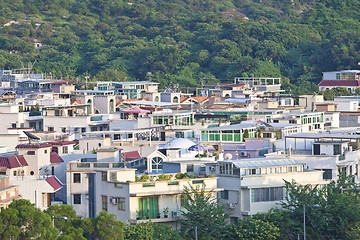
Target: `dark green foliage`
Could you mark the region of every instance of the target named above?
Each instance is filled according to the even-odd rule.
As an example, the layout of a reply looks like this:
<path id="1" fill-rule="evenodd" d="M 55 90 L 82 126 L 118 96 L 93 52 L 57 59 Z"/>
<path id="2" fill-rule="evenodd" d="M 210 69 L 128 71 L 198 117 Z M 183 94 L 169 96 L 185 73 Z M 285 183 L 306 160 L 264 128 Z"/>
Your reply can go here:
<path id="1" fill-rule="evenodd" d="M 200 86 L 200 79 L 205 79 L 205 84 L 239 76 L 256 76 L 283 77 L 286 83 L 284 89 L 292 89 L 292 94 L 311 94 L 318 89 L 316 85 L 320 80 L 322 72 L 344 69 L 356 69 L 360 56 L 358 11 L 360 11 L 360 2 L 356 0 L 294 1 L 283 0 L 243 1 L 174 1 L 115 1 L 99 0 L 93 1 L 77 0 L 38 0 L 17 1 L 3 0 L 0 4 L 0 69 L 20 68 L 30 62 L 36 61 L 34 68 L 39 72 L 50 72 L 56 77 L 73 80 L 78 77 L 83 81 L 86 72 L 96 80 L 112 80 L 119 81 L 134 79 L 147 80 L 150 72 L 152 80 L 160 82 L 162 87 L 177 83 L 181 86 Z M 34 39 L 43 43 L 43 48 L 35 50 Z M 17 20 L 18 23 L 10 24 L 9 20 Z"/>
<path id="2" fill-rule="evenodd" d="M 0 213 L 0 238 L 3 239 L 56 239 L 59 234 L 58 230 L 52 227 L 51 217 L 40 210 L 36 208 L 27 200 L 21 199 L 11 203 L 7 209 L 3 209 Z"/>
<path id="3" fill-rule="evenodd" d="M 183 203 L 184 211 L 181 211 L 181 217 L 177 219 L 181 226 L 180 233 L 184 238 L 188 239 L 192 239 L 195 235 L 195 226 L 197 229 L 198 239 L 222 239 L 226 237 L 226 233 L 227 229 L 226 220 L 230 215 L 224 212 L 225 206 L 219 204 L 216 199 L 213 195 L 213 192 L 207 192 L 205 189 L 205 185 L 195 187 L 191 185 L 184 188 L 184 199 Z"/>
<path id="4" fill-rule="evenodd" d="M 306 223 L 307 239 L 359 239 L 360 209 L 359 188 L 358 184 L 353 183 L 353 176 L 346 176 L 342 173 L 340 173 L 338 182 L 333 181 L 328 185 L 324 187 L 307 185 L 303 186 L 299 185 L 294 182 L 286 182 L 286 187 L 288 194 L 284 202 L 281 204 L 284 210 L 272 210 L 267 213 L 254 215 L 254 218 L 272 223 L 275 226 L 280 229 L 280 239 L 297 239 L 299 233 L 302 238 L 303 232 L 303 206 L 318 204 L 320 207 L 306 207 Z"/>
<path id="5" fill-rule="evenodd" d="M 165 225 L 159 224 L 155 224 L 150 221 L 147 221 L 147 222 L 134 225 L 129 225 L 126 227 L 124 232 L 126 240 L 137 240 L 141 239 L 142 240 L 179 240 L 183 239 L 178 233 L 178 232 L 172 229 L 172 227 Z"/>
<path id="6" fill-rule="evenodd" d="M 279 228 L 269 221 L 265 221 L 250 217 L 251 218 L 247 218 L 239 220 L 237 224 L 232 225 L 229 227 L 228 236 L 229 239 L 237 239 L 241 240 L 246 239 L 269 240 L 274 240 L 279 238 L 280 236 Z"/>

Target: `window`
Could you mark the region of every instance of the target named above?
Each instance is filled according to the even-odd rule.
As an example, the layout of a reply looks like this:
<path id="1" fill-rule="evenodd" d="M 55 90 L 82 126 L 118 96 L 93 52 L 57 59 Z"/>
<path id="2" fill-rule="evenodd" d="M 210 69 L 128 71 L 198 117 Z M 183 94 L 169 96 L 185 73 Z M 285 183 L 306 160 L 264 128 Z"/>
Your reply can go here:
<path id="1" fill-rule="evenodd" d="M 155 185 L 155 183 L 145 183 L 144 182 L 143 187 L 154 187 Z"/>
<path id="2" fill-rule="evenodd" d="M 184 138 L 184 132 L 176 132 L 175 135 L 176 138 Z"/>
<path id="3" fill-rule="evenodd" d="M 181 195 L 181 206 L 184 207 L 187 200 L 187 199 L 186 195 Z"/>
<path id="4" fill-rule="evenodd" d="M 185 171 L 190 172 L 194 172 L 194 165 L 192 164 L 188 164 L 187 166 L 187 170 Z"/>
<path id="5" fill-rule="evenodd" d="M 151 197 L 147 198 L 140 198 L 139 201 L 139 215 L 140 219 L 147 218 L 157 218 L 157 217 L 159 214 L 158 197 Z"/>
<path id="6" fill-rule="evenodd" d="M 341 154 L 341 145 L 333 145 L 333 155 L 337 155 Z"/>
<path id="7" fill-rule="evenodd" d="M 203 180 L 196 180 L 192 181 L 192 184 L 202 184 L 203 182 Z"/>
<path id="8" fill-rule="evenodd" d="M 115 187 L 118 188 L 123 188 L 123 184 L 121 183 L 115 183 Z"/>
<path id="9" fill-rule="evenodd" d="M 221 194 L 221 199 L 225 199 L 228 200 L 229 198 L 229 191 L 228 190 L 225 190 L 220 192 Z"/>
<path id="10" fill-rule="evenodd" d="M 81 183 L 81 174 L 79 173 L 74 173 L 73 176 L 73 183 Z"/>
<path id="11" fill-rule="evenodd" d="M 110 172 L 110 181 L 117 181 L 117 172 Z"/>
<path id="12" fill-rule="evenodd" d="M 263 138 L 271 138 L 271 133 L 263 133 Z"/>
<path id="13" fill-rule="evenodd" d="M 84 133 L 86 132 L 86 128 L 84 126 L 82 129 L 81 127 L 81 132 Z"/>
<path id="14" fill-rule="evenodd" d="M 66 133 L 66 127 L 62 127 L 61 130 L 62 133 Z"/>
<path id="15" fill-rule="evenodd" d="M 179 182 L 168 182 L 168 185 L 179 185 Z"/>
<path id="16" fill-rule="evenodd" d="M 102 177 L 102 181 L 107 181 L 107 172 L 103 172 L 101 173 Z"/>
<path id="17" fill-rule="evenodd" d="M 107 211 L 108 211 L 108 197 L 106 196 L 102 196 L 102 210 Z"/>
<path id="18" fill-rule="evenodd" d="M 48 127 L 48 131 L 54 131 L 54 127 Z"/>
<path id="19" fill-rule="evenodd" d="M 47 154 L 47 150 L 44 150 L 44 153 Z"/>
<path id="20" fill-rule="evenodd" d="M 340 80 L 340 73 L 336 73 L 336 80 Z"/>
<path id="21" fill-rule="evenodd" d="M 68 146 L 64 146 L 63 149 L 63 154 L 67 154 L 68 152 Z"/>
<path id="22" fill-rule="evenodd" d="M 27 155 L 35 155 L 35 151 L 29 151 L 28 150 Z"/>
<path id="23" fill-rule="evenodd" d="M 118 198 L 118 209 L 121 210 L 125 210 L 125 198 Z"/>
<path id="24" fill-rule="evenodd" d="M 332 169 L 323 169 L 324 173 L 323 174 L 323 179 L 327 180 L 332 179 Z"/>
<path id="25" fill-rule="evenodd" d="M 97 127 L 91 127 L 90 130 L 92 132 L 97 131 Z"/>
<path id="26" fill-rule="evenodd" d="M 224 174 L 231 175 L 232 169 L 232 164 L 220 164 L 220 174 Z"/>
<path id="27" fill-rule="evenodd" d="M 81 194 L 74 194 L 73 197 L 73 204 L 81 204 Z"/>
<path id="28" fill-rule="evenodd" d="M 163 168 L 163 159 L 159 157 L 155 157 L 151 159 L 152 167 L 152 173 L 156 173 L 164 171 L 162 170 Z"/>
<path id="29" fill-rule="evenodd" d="M 251 190 L 251 194 L 252 202 L 259 202 L 278 201 L 283 200 L 284 194 L 283 187 L 273 187 L 271 188 L 261 188 L 253 189 Z"/>

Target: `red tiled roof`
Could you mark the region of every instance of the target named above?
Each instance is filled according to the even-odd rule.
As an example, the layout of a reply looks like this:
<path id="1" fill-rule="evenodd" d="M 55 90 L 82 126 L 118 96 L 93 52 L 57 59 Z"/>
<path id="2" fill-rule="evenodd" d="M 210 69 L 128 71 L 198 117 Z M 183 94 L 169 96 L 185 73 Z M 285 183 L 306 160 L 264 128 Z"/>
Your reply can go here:
<path id="1" fill-rule="evenodd" d="M 82 105 L 82 102 L 77 100 L 72 102 L 71 101 L 71 105 L 77 104 L 78 105 Z"/>
<path id="2" fill-rule="evenodd" d="M 55 152 L 51 152 L 50 155 L 50 162 L 53 163 L 59 163 L 64 162 L 62 158 L 58 155 L 59 154 Z"/>
<path id="3" fill-rule="evenodd" d="M 360 80 L 322 80 L 318 85 L 318 86 L 323 87 L 329 86 L 334 87 L 359 87 L 360 85 Z"/>
<path id="4" fill-rule="evenodd" d="M 52 145 L 53 147 L 54 145 L 57 146 L 72 145 L 77 144 L 77 142 L 73 141 L 56 141 L 54 142 L 47 142 L 47 143 Z"/>
<path id="5" fill-rule="evenodd" d="M 0 167 L 10 168 L 9 169 L 20 167 L 23 166 L 28 166 L 28 164 L 25 159 L 22 155 L 18 155 L 20 156 L 2 157 L 0 157 Z"/>
<path id="6" fill-rule="evenodd" d="M 50 83 L 52 84 L 68 84 L 68 82 L 66 81 L 59 81 L 55 82 Z"/>
<path id="7" fill-rule="evenodd" d="M 18 148 L 32 148 L 32 149 L 36 148 L 40 148 L 51 147 L 52 145 L 48 143 L 42 143 L 40 144 L 20 144 L 15 147 Z"/>
<path id="8" fill-rule="evenodd" d="M 55 191 L 61 188 L 63 185 L 60 181 L 59 179 L 58 179 L 54 176 L 47 178 L 46 181 Z"/>
<path id="9" fill-rule="evenodd" d="M 209 97 L 207 96 L 201 96 L 199 97 L 190 97 L 180 98 L 180 102 L 182 103 L 186 102 L 186 101 L 191 99 L 197 102 L 201 102 L 200 103 L 205 101 L 209 99 Z"/>
<path id="10" fill-rule="evenodd" d="M 138 151 L 131 151 L 129 152 L 125 152 L 121 153 L 122 157 L 122 158 L 127 159 L 136 159 L 141 158 L 141 157 Z"/>

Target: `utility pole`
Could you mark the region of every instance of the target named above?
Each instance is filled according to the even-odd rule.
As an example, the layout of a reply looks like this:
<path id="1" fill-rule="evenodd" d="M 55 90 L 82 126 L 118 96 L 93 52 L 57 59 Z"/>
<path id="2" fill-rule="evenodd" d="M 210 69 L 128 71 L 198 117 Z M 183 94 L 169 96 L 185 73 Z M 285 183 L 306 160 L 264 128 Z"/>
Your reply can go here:
<path id="1" fill-rule="evenodd" d="M 89 78 L 88 73 L 89 72 L 86 72 L 86 76 L 84 77 L 86 82 L 85 85 L 85 90 L 87 90 L 87 83 Z"/>

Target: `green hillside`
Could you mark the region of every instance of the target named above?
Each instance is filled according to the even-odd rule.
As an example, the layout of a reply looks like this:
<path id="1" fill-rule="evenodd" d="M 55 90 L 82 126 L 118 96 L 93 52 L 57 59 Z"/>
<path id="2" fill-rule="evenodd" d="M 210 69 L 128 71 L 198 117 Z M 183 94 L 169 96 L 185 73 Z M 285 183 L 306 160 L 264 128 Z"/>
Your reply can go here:
<path id="1" fill-rule="evenodd" d="M 66 79 L 84 79 L 86 72 L 94 79 L 107 80 L 151 79 L 159 82 L 164 86 L 177 83 L 181 86 L 199 86 L 202 78 L 207 82 L 214 82 L 239 76 L 262 76 L 283 77 L 285 88 L 292 87 L 293 92 L 300 93 L 313 92 L 321 78 L 321 72 L 343 69 L 356 69 L 360 60 L 359 23 L 360 2 L 356 0 L 324 0 L 320 1 L 306 0 L 234 0 L 222 1 L 208 0 L 202 1 L 190 0 L 13 0 L 0 0 L 0 69 L 10 69 L 23 67 L 32 62 L 36 71 L 50 73 L 56 77 Z M 44 45 L 39 49 L 35 49 L 34 41 Z"/>

